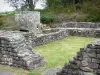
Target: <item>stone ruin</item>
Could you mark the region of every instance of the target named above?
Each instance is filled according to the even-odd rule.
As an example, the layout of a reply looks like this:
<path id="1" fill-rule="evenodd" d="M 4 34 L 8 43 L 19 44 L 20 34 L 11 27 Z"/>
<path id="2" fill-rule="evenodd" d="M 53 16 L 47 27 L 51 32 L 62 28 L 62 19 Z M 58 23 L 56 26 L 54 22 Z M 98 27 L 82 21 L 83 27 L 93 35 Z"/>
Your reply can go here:
<path id="1" fill-rule="evenodd" d="M 65 64 L 61 71 L 56 74 L 59 75 L 100 75 L 100 40 L 95 40 L 97 41 L 94 41 L 83 48 L 80 48 L 80 52 L 77 53 L 77 56 L 73 57 L 70 61 Z"/>
<path id="2" fill-rule="evenodd" d="M 16 20 L 19 26 L 19 31 L 0 31 L 0 64 L 7 65 L 24 68 L 25 69 L 29 70 L 33 70 L 33 69 L 38 67 L 43 64 L 44 64 L 43 58 L 40 56 L 32 52 L 32 47 L 33 47 L 49 43 L 50 42 L 62 39 L 68 36 L 68 35 L 77 36 L 94 37 L 100 37 L 100 23 L 82 22 L 69 22 L 61 24 L 58 24 L 58 28 L 46 29 L 42 31 L 41 28 L 42 27 L 40 21 L 40 14 L 39 12 L 27 11 L 19 11 L 21 12 L 16 12 L 15 16 L 15 20 Z M 100 55 L 99 51 L 100 47 L 100 41 L 96 41 L 83 48 L 81 48 L 81 50 L 76 57 L 75 57 L 66 64 L 65 65 L 62 70 L 56 75 L 99 75 L 100 73 L 99 66 L 99 59 Z M 39 35 L 36 34 L 40 33 L 39 34 Z"/>
<path id="3" fill-rule="evenodd" d="M 16 12 L 15 16 L 15 20 L 16 20 L 19 26 L 19 31 L 8 31 L 0 30 L 0 64 L 5 65 L 13 66 L 23 68 L 29 70 L 33 70 L 33 69 L 38 67 L 44 64 L 46 62 L 44 62 L 42 57 L 32 52 L 32 47 L 33 47 L 45 44 L 49 42 L 50 42 L 62 39 L 68 35 L 68 33 L 64 30 L 54 29 L 44 30 L 43 33 L 40 32 L 41 31 L 40 20 L 40 14 L 39 12 L 25 11 L 19 11 L 21 12 Z M 42 34 L 39 35 L 37 35 L 38 33 L 38 29 L 40 30 L 39 32 Z"/>
<path id="4" fill-rule="evenodd" d="M 44 64 L 43 58 L 36 54 L 32 52 L 32 48 L 30 44 L 27 41 L 23 34 L 17 31 L 16 32 L 14 31 L 0 31 L 0 64 L 4 65 L 8 65 L 16 67 L 20 67 L 28 70 L 32 70 L 38 67 L 43 64 Z"/>
<path id="5" fill-rule="evenodd" d="M 36 11 L 17 11 L 15 14 L 15 20 L 16 20 L 19 27 L 20 32 L 21 31 L 24 31 L 34 33 L 34 35 L 38 35 L 36 34 L 41 33 L 41 29 L 40 16 L 40 12 Z"/>
<path id="6" fill-rule="evenodd" d="M 61 39 L 62 39 L 67 36 L 67 34 L 66 30 L 53 29 L 45 30 L 39 35 L 37 35 L 37 32 L 39 28 L 40 30 L 39 26 L 40 22 L 40 13 L 38 12 L 21 11 L 22 12 L 17 12 L 15 15 L 15 19 L 18 23 L 19 26 L 20 24 L 19 31 L 8 31 L 0 30 L 0 64 L 4 65 L 15 66 L 13 67 L 18 67 L 29 70 L 32 70 L 44 64 L 46 62 L 44 62 L 42 57 L 34 53 L 33 54 L 32 47 L 33 47 L 48 43 L 49 42 L 55 41 Z"/>
<path id="7" fill-rule="evenodd" d="M 56 25 L 58 29 L 62 29 L 67 31 L 69 35 L 74 36 L 88 37 L 100 37 L 100 23 L 86 22 L 64 22 L 66 23 L 61 23 Z"/>

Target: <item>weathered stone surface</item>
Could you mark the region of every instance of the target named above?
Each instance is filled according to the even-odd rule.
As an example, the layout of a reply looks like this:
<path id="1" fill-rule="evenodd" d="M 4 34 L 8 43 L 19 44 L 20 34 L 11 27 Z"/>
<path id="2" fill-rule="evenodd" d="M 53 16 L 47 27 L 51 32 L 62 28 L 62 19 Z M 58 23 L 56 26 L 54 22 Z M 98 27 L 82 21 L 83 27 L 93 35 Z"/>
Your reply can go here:
<path id="1" fill-rule="evenodd" d="M 56 25 L 57 27 L 66 28 L 99 28 L 100 27 L 100 23 L 87 22 L 64 22 Z"/>
<path id="2" fill-rule="evenodd" d="M 81 62 L 82 66 L 88 66 L 88 61 L 84 60 L 82 61 Z"/>
<path id="3" fill-rule="evenodd" d="M 56 74 L 58 75 L 78 75 L 78 73 L 79 72 L 81 72 L 79 75 L 99 75 L 100 73 L 100 59 L 99 55 L 100 55 L 99 51 L 100 47 L 99 48 L 100 44 L 100 40 L 95 40 L 97 41 L 94 41 L 89 44 L 83 48 L 80 49 L 80 52 L 78 52 L 76 57 L 72 60 L 71 59 L 71 62 L 70 62 L 65 64 L 61 71 Z M 77 62 L 78 61 L 82 62 L 80 63 L 73 64 L 71 63 L 72 62 Z M 72 66 L 74 66 L 78 67 L 76 68 Z M 81 57 L 81 61 L 80 59 Z"/>
<path id="4" fill-rule="evenodd" d="M 96 75 L 96 74 L 89 72 L 84 72 L 84 75 Z"/>
<path id="5" fill-rule="evenodd" d="M 68 36 L 68 32 L 65 30 L 54 29 L 51 29 L 43 31 L 44 33 L 44 34 L 37 36 L 34 38 L 32 38 L 32 45 L 33 47 L 41 45 L 46 44 L 49 42 L 51 42 L 62 39 Z"/>
<path id="6" fill-rule="evenodd" d="M 38 29 L 38 28 L 41 24 L 40 23 L 40 12 L 36 11 L 19 11 L 17 12 L 16 12 L 15 16 L 15 20 L 16 20 L 19 26 L 20 30 L 27 31 L 34 33 L 34 35 L 37 35 L 38 31 L 37 33 Z M 40 30 L 40 29 L 39 28 L 39 30 Z"/>
<path id="7" fill-rule="evenodd" d="M 80 69 L 85 72 L 93 72 L 93 69 L 92 69 L 88 67 L 81 67 Z"/>
<path id="8" fill-rule="evenodd" d="M 59 29 L 63 29 L 68 30 L 69 35 L 73 36 L 77 36 L 88 37 L 100 37 L 100 23 L 84 22 L 64 22 L 66 23 L 57 24 L 57 26 Z"/>
<path id="9" fill-rule="evenodd" d="M 32 52 L 32 48 L 31 46 L 30 48 L 31 44 L 28 44 L 31 42 L 27 42 L 25 37 L 21 32 L 15 31 L 0 31 L 0 58 L 1 56 L 0 60 L 0 64 L 13 66 L 18 67 L 19 67 L 29 70 L 33 70 L 33 69 L 38 67 L 39 66 L 44 63 L 43 58 L 38 55 Z"/>

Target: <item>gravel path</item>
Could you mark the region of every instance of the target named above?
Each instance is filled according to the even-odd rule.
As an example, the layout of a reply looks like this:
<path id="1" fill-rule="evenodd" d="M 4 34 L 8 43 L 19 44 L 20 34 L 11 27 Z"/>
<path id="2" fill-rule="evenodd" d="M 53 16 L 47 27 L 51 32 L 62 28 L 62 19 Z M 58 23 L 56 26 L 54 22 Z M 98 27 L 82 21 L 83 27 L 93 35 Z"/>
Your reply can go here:
<path id="1" fill-rule="evenodd" d="M 12 75 L 14 74 L 10 71 L 4 70 L 0 70 L 0 75 Z"/>
<path id="2" fill-rule="evenodd" d="M 45 72 L 42 73 L 42 75 L 57 75 L 55 74 L 61 70 L 61 67 L 56 67 L 58 68 L 53 68 L 45 71 Z"/>

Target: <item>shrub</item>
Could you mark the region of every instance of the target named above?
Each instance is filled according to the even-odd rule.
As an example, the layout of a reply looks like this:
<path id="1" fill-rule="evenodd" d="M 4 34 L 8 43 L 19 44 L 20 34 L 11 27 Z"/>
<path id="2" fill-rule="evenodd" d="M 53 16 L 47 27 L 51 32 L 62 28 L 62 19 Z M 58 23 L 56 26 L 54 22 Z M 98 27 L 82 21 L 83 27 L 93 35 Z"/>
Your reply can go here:
<path id="1" fill-rule="evenodd" d="M 88 14 L 88 16 L 86 20 L 87 21 L 96 22 L 100 22 L 100 9 L 96 10 L 95 8 L 95 10 L 91 10 Z"/>
<path id="2" fill-rule="evenodd" d="M 86 20 L 86 21 L 95 22 L 100 22 L 100 7 L 99 9 L 100 5 L 100 1 L 97 0 L 96 2 L 91 1 L 87 2 L 84 3 L 84 6 L 82 10 L 84 12 L 89 15 L 87 17 Z M 99 2 L 99 3 L 98 4 L 98 2 Z"/>
<path id="3" fill-rule="evenodd" d="M 4 19 L 0 17 L 0 25 L 1 27 L 4 23 L 3 20 Z"/>
<path id="4" fill-rule="evenodd" d="M 41 21 L 44 25 L 45 24 L 53 23 L 56 19 L 55 15 L 51 14 L 43 14 L 45 15 L 41 15 Z"/>
<path id="5" fill-rule="evenodd" d="M 31 72 L 27 75 L 37 75 L 35 73 Z"/>

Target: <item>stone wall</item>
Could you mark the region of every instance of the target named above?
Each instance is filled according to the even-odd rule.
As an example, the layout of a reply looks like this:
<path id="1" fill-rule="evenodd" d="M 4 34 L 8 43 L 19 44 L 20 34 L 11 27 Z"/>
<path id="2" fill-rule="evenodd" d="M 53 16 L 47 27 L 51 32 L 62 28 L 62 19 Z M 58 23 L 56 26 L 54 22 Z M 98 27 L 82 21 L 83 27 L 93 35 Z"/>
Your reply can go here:
<path id="1" fill-rule="evenodd" d="M 57 27 L 66 28 L 100 28 L 100 23 L 87 22 L 63 22 L 65 23 L 56 24 Z"/>
<path id="2" fill-rule="evenodd" d="M 76 36 L 89 37 L 100 37 L 100 23 L 84 22 L 64 22 L 66 23 L 57 24 L 57 29 L 59 29 L 68 31 L 68 34 L 72 36 Z"/>
<path id="3" fill-rule="evenodd" d="M 68 36 L 68 31 L 64 30 L 51 29 L 51 31 L 49 30 L 44 31 L 44 34 L 42 35 L 40 35 L 34 38 L 32 38 L 32 45 L 33 47 L 41 45 L 46 44 L 50 42 L 57 41 L 55 40 L 60 40 Z M 55 31 L 55 32 L 54 33 L 54 31 Z"/>
<path id="4" fill-rule="evenodd" d="M 44 63 L 43 58 L 38 55 L 32 52 L 32 47 L 33 47 L 49 43 L 50 42 L 62 39 L 69 35 L 73 36 L 77 36 L 92 37 L 100 37 L 100 29 L 99 27 L 100 23 L 89 23 L 91 22 L 85 23 L 87 22 L 78 22 L 80 23 L 74 22 L 68 22 L 68 23 L 62 26 L 57 28 L 47 29 L 43 31 L 43 33 L 36 36 L 35 36 L 33 32 L 29 31 L 30 32 L 13 31 L 0 31 L 0 64 L 13 66 L 20 67 L 26 69 L 31 70 L 39 66 Z M 82 65 L 81 64 L 84 60 L 85 59 L 79 60 L 78 57 L 79 55 L 79 58 L 81 53 L 81 58 L 82 56 L 84 59 L 84 56 L 87 56 L 83 54 L 83 56 L 82 53 L 84 53 L 88 55 L 90 53 L 86 51 L 86 50 L 90 49 L 92 53 L 92 50 L 95 50 L 95 48 L 93 48 L 93 49 L 88 46 L 84 48 L 80 48 L 82 49 L 83 49 L 83 50 L 79 52 L 78 56 L 73 58 L 72 62 L 76 61 L 75 62 L 74 64 L 69 62 L 70 63 L 66 64 L 64 68 L 62 70 L 58 75 L 60 74 L 61 75 L 66 75 L 67 73 L 67 71 L 69 71 L 68 73 L 74 72 L 78 74 L 75 75 L 80 75 L 81 71 L 82 71 L 82 74 L 86 72 L 83 70 L 80 70 L 80 68 L 76 69 L 77 65 L 77 62 L 77 61 L 81 63 L 78 63 L 78 64 Z M 100 44 L 100 41 L 96 41 L 96 47 Z M 88 58 L 92 60 L 93 58 L 88 56 Z M 95 45 L 94 41 L 93 43 L 90 43 L 94 45 L 92 46 L 95 46 Z M 68 70 L 66 70 L 66 66 L 67 64 Z M 93 75 L 95 74 L 91 74 L 93 73 L 91 72 L 88 73 Z M 87 63 L 89 64 L 93 64 L 91 62 Z M 78 26 L 77 28 L 78 24 L 80 24 L 79 27 Z M 97 58 L 95 59 L 93 60 L 99 59 Z M 81 68 L 85 69 L 83 67 L 83 66 Z M 73 71 L 74 69 L 75 67 L 75 71 Z M 94 70 L 96 69 L 90 68 Z M 88 23 L 90 24 L 88 26 Z M 97 48 L 96 52 L 98 50 Z M 95 53 L 94 51 L 93 55 Z M 79 73 L 79 74 L 77 73 L 78 71 Z M 65 26 L 64 28 L 62 27 Z M 92 28 L 87 28 L 90 27 Z M 95 64 L 94 61 L 93 63 Z M 87 70 L 87 65 L 86 68 Z M 95 26 L 96 24 L 96 28 Z M 96 56 L 97 57 L 97 53 Z M 69 65 L 70 67 L 68 67 Z M 72 66 L 72 70 L 71 68 Z M 70 75 L 69 73 L 68 75 Z M 71 27 L 73 28 L 70 28 Z M 99 57 L 99 54 L 98 55 Z M 70 65 L 71 63 L 71 66 Z"/>
<path id="5" fill-rule="evenodd" d="M 100 37 L 100 28 L 64 28 L 67 32 L 68 30 L 69 35 L 74 36 L 89 37 Z"/>
<path id="6" fill-rule="evenodd" d="M 19 24 L 19 30 L 21 30 L 26 31 L 24 30 L 34 33 L 35 36 L 37 33 L 38 28 L 37 30 L 38 26 L 39 27 L 40 24 L 41 26 L 40 21 L 40 12 L 36 11 L 18 11 L 17 13 L 16 11 L 15 17 L 15 21 L 16 19 L 18 26 Z"/>
<path id="7" fill-rule="evenodd" d="M 0 64 L 4 65 L 8 65 L 16 67 L 20 67 L 28 70 L 33 70 L 33 69 L 38 67 L 43 64 L 44 64 L 43 58 L 36 54 L 32 52 L 32 45 L 31 47 L 29 40 L 27 43 L 27 39 L 23 36 L 24 35 L 20 33 L 22 32 L 16 31 L 0 31 Z"/>
<path id="8" fill-rule="evenodd" d="M 71 61 L 67 62 L 59 73 L 56 74 L 59 75 L 100 75 L 100 40 L 95 40 L 97 41 L 94 41 L 83 48 L 80 48 L 80 52 L 77 53 L 77 56 L 76 56 L 71 59 L 69 60 Z"/>
<path id="9" fill-rule="evenodd" d="M 65 38 L 68 34 L 66 31 L 67 30 L 50 29 L 52 30 L 46 30 L 45 29 L 44 34 L 42 34 L 38 36 L 34 36 L 34 34 L 29 32 L 13 31 L 0 31 L 0 64 L 5 65 L 13 66 L 15 67 L 19 67 L 29 70 L 33 70 L 33 69 L 38 67 L 43 64 L 44 64 L 43 58 L 36 54 L 32 52 L 32 47 L 33 47 L 49 43 L 50 42 L 58 40 Z M 46 31 L 49 33 L 45 33 Z"/>

